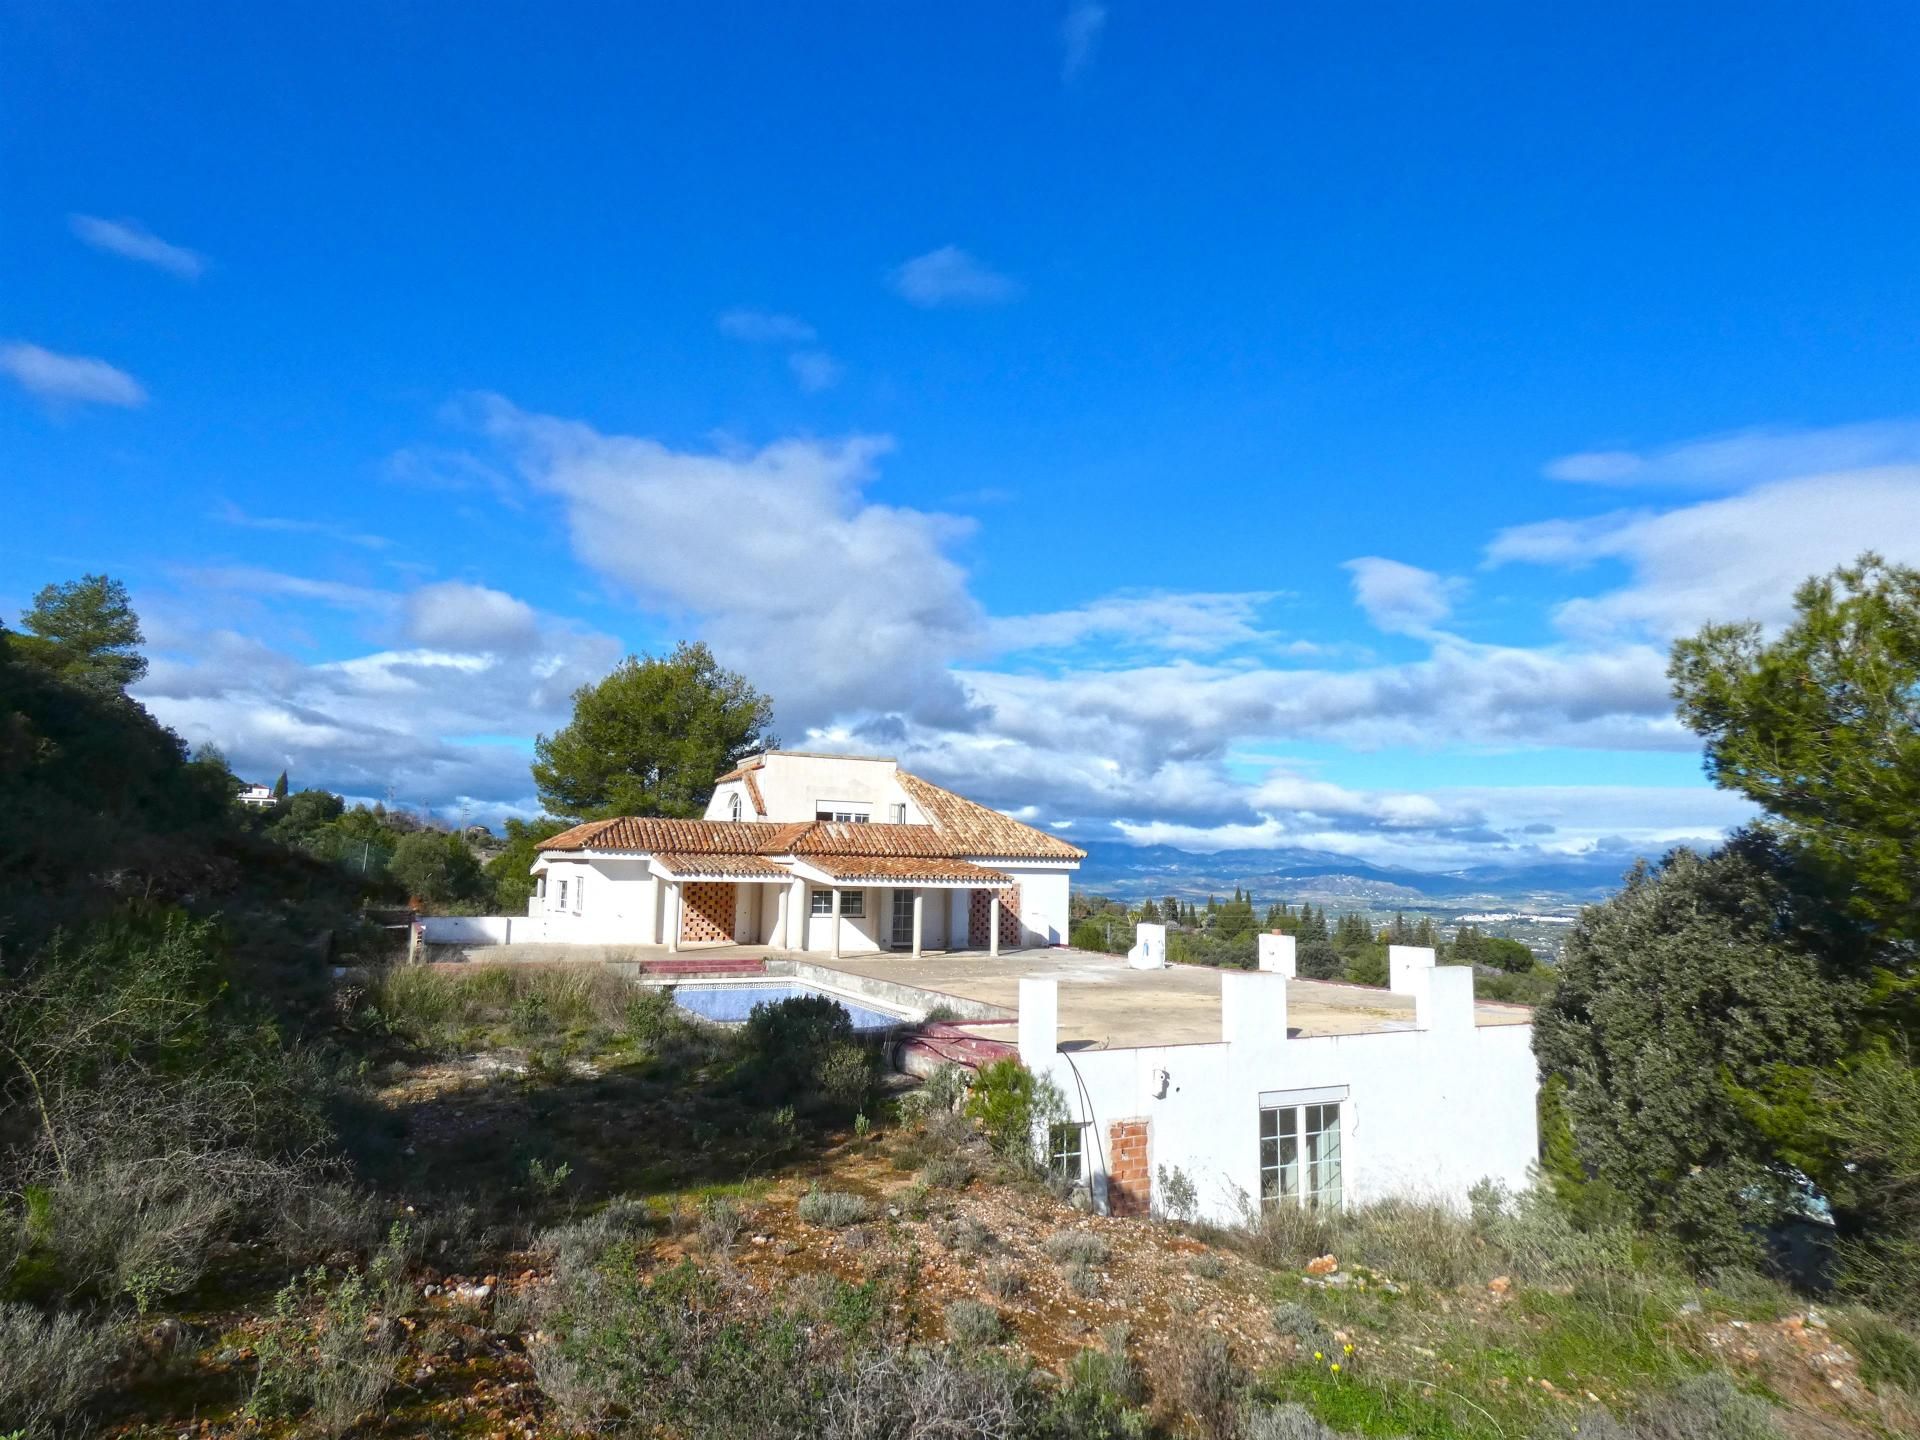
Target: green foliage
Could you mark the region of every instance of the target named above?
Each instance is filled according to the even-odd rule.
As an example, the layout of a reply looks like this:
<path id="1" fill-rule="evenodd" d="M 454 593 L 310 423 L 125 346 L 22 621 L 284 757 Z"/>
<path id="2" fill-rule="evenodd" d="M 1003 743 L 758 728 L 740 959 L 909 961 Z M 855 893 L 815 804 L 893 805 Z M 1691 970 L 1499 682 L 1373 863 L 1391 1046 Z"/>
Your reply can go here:
<path id="1" fill-rule="evenodd" d="M 790 1104 L 803 1111 L 846 1120 L 867 1106 L 877 1078 L 877 1053 L 857 1040 L 846 1008 L 826 996 L 806 995 L 754 1007 L 741 1031 L 742 1075 L 751 1093 L 766 1104 Z"/>
<path id="2" fill-rule="evenodd" d="M 108 1386 L 126 1345 L 119 1327 L 109 1322 L 96 1324 L 72 1313 L 44 1315 L 31 1306 L 0 1301 L 0 1428 L 28 1440 L 87 1433 L 91 1401 Z"/>
<path id="3" fill-rule="evenodd" d="M 797 1202 L 796 1213 L 805 1222 L 825 1228 L 841 1228 L 861 1222 L 872 1214 L 872 1206 L 863 1197 L 841 1192 L 826 1191 L 816 1187 L 811 1189 Z"/>
<path id="4" fill-rule="evenodd" d="M 1911 1396 L 1920 1397 L 1920 1340 L 1912 1333 L 1868 1310 L 1844 1316 L 1835 1326 L 1838 1335 L 1858 1359 L 1861 1378 L 1875 1389 L 1895 1387 Z"/>
<path id="5" fill-rule="evenodd" d="M 1381 944 L 1370 944 L 1347 954 L 1343 978 L 1353 983 L 1383 988 L 1390 983 L 1390 964 L 1387 947 Z"/>
<path id="6" fill-rule="evenodd" d="M 1645 1220 L 1679 1238 L 1704 1265 L 1736 1262 L 1751 1253 L 1748 1227 L 1773 1219 L 1787 1198 L 1768 1170 L 1775 1148 L 1736 1099 L 1736 1089 L 1761 1087 L 1780 1064 L 1822 1066 L 1842 1053 L 1858 992 L 1829 970 L 1781 924 L 1792 902 L 1768 847 L 1747 838 L 1709 857 L 1678 849 L 1656 869 L 1638 866 L 1619 895 L 1584 912 L 1569 938 L 1556 992 L 1536 1014 L 1535 1045 L 1545 1069 L 1566 1079 L 1565 1102 L 1582 1166 L 1622 1195 Z"/>
<path id="7" fill-rule="evenodd" d="M 256 1345 L 258 1368 L 248 1410 L 256 1418 L 282 1418 L 305 1414 L 313 1428 L 326 1437 L 339 1437 L 374 1410 L 391 1387 L 398 1369 L 400 1348 L 397 1327 L 377 1309 L 378 1279 L 354 1270 L 334 1282 L 323 1268 L 316 1268 L 288 1284 L 276 1297 L 274 1323 Z"/>
<path id="8" fill-rule="evenodd" d="M 981 1067 L 967 1096 L 966 1113 L 980 1128 L 997 1154 L 1029 1170 L 1039 1163 L 1038 1145 L 1051 1125 L 1066 1119 L 1065 1101 L 1050 1079 L 1036 1076 L 1010 1056 Z"/>
<path id="9" fill-rule="evenodd" d="M 424 830 L 399 838 L 388 862 L 388 873 L 412 900 L 440 909 L 473 905 L 485 897 L 487 890 L 478 861 L 463 836 Z"/>
<path id="10" fill-rule="evenodd" d="M 1120 953 L 1114 949 L 1115 936 L 1121 942 L 1120 949 L 1130 948 L 1131 941 L 1130 926 L 1123 925 L 1117 929 L 1107 922 L 1099 919 L 1088 918 L 1075 925 L 1070 935 L 1069 944 L 1074 948 L 1098 953 L 1107 952 Z"/>
<path id="11" fill-rule="evenodd" d="M 1066 1379 L 1051 1407 L 1049 1428 L 1064 1440 L 1145 1440 L 1152 1430 L 1143 1406 L 1147 1387 L 1126 1352 L 1130 1337 L 1127 1326 L 1114 1324 L 1102 1332 L 1100 1346 L 1080 1349 L 1069 1364 Z"/>
<path id="12" fill-rule="evenodd" d="M 1461 925 L 1446 954 L 1446 963 L 1466 964 L 1495 969 L 1510 973 L 1520 973 L 1533 970 L 1537 963 L 1533 951 L 1522 943 L 1507 937 L 1485 934 L 1471 925 Z"/>
<path id="13" fill-rule="evenodd" d="M 360 1021 L 429 1054 L 452 1056 L 484 1048 L 529 1049 L 554 1045 L 567 1054 L 616 1050 L 629 1043 L 656 1045 L 683 1024 L 667 992 L 645 989 L 598 967 L 550 968 L 499 964 L 451 970 L 401 965 L 375 972 L 368 980 Z"/>
<path id="14" fill-rule="evenodd" d="M 1867 554 L 1852 566 L 1806 581 L 1794 594 L 1795 620 L 1772 640 L 1758 623 L 1716 624 L 1675 645 L 1669 670 L 1682 718 L 1705 739 L 1708 772 L 1718 784 L 1747 796 L 1766 810 L 1796 853 L 1836 880 L 1850 912 L 1889 937 L 1920 940 L 1920 854 L 1912 840 L 1920 831 L 1920 572 Z"/>
<path id="15" fill-rule="evenodd" d="M 524 914 L 536 882 L 530 871 L 543 843 L 568 827 L 566 822 L 548 817 L 541 817 L 531 822 L 509 817 L 505 822 L 506 844 L 484 866 L 491 909 L 502 914 Z"/>
<path id="16" fill-rule="evenodd" d="M 1872 1220 L 1841 1243 L 1842 1279 L 1850 1290 L 1911 1321 L 1920 1321 L 1920 1073 L 1903 1054 L 1881 1045 L 1817 1078 L 1803 1127 L 1826 1142 L 1825 1148 L 1843 1162 L 1821 1168 L 1831 1195 L 1847 1210 Z"/>
<path id="17" fill-rule="evenodd" d="M 950 1339 L 962 1346 L 979 1347 L 998 1343 L 1005 1336 L 1005 1326 L 1000 1312 L 993 1306 L 977 1301 L 963 1299 L 948 1303 L 945 1310 L 946 1331 Z"/>
<path id="18" fill-rule="evenodd" d="M 665 658 L 628 658 L 603 680 L 575 691 L 573 720 L 555 735 L 538 737 L 533 775 L 543 806 L 554 814 L 580 820 L 626 815 L 696 817 L 702 813 L 716 779 L 747 755 L 778 744 L 769 733 L 773 704 L 738 675 L 720 667 L 704 643 L 682 644 Z"/>
<path id="19" fill-rule="evenodd" d="M 47 585 L 36 594 L 33 606 L 21 616 L 28 637 L 21 646 L 21 657 L 44 666 L 68 682 L 106 694 L 119 694 L 146 674 L 148 666 L 139 649 L 145 640 L 123 583 L 103 575 L 89 574 L 76 581 Z"/>
<path id="20" fill-rule="evenodd" d="M 1343 969 L 1343 961 L 1340 953 L 1330 941 L 1317 938 L 1299 942 L 1296 952 L 1296 971 L 1303 978 L 1329 980 L 1339 978 Z"/>

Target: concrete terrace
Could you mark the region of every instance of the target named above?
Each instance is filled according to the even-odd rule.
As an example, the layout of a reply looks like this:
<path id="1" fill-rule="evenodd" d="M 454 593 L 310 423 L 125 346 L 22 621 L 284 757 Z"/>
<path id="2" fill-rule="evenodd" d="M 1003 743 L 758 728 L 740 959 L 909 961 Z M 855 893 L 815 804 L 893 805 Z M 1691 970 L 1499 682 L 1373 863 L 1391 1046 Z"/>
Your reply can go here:
<path id="1" fill-rule="evenodd" d="M 885 955 L 836 960 L 796 955 L 806 969 L 842 976 L 842 987 L 859 993 L 864 982 L 879 986 L 904 986 L 963 1002 L 962 1014 L 972 1019 L 989 1006 L 1011 1020 L 1017 1013 L 1020 979 L 1057 979 L 1061 1044 L 1070 1048 L 1125 1048 L 1220 1042 L 1221 1034 L 1220 970 L 1194 966 L 1173 966 L 1158 970 L 1132 970 L 1121 957 L 1063 948 L 1006 953 L 996 959 L 970 953 L 915 959 Z M 1295 978 L 1287 982 L 1289 1034 L 1302 1037 L 1411 1031 L 1415 1028 L 1414 1000 L 1382 989 Z M 1478 1001 L 1474 1015 L 1478 1027 L 1529 1024 L 1532 1011 L 1522 1006 Z M 983 1038 L 1013 1040 L 1010 1025 L 973 1024 L 962 1018 L 960 1027 Z"/>

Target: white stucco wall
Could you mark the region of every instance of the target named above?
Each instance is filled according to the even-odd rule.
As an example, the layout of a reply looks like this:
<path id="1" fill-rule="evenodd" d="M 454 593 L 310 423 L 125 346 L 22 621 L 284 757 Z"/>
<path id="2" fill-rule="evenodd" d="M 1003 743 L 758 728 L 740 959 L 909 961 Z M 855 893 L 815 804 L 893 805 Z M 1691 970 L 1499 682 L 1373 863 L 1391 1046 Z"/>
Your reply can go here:
<path id="1" fill-rule="evenodd" d="M 1024 864 L 1018 861 L 981 858 L 974 862 L 1005 874 L 1020 885 L 1023 945 L 1036 946 L 1066 944 L 1069 930 L 1069 891 L 1075 866 Z"/>
<path id="2" fill-rule="evenodd" d="M 1077 1122 L 1089 1125 L 1085 1149 L 1097 1196 L 1104 1197 L 1109 1128 L 1116 1119 L 1149 1120 L 1149 1168 L 1155 1175 L 1155 1205 L 1161 1204 L 1158 1168 L 1178 1167 L 1194 1185 L 1205 1218 L 1236 1221 L 1259 1195 L 1259 1130 L 1262 1093 L 1347 1087 L 1341 1102 L 1343 1189 L 1347 1206 L 1404 1194 L 1464 1206 L 1469 1187 L 1485 1176 L 1522 1188 L 1537 1154 L 1536 1071 L 1530 1025 L 1475 1026 L 1470 970 L 1448 966 L 1429 977 L 1424 1029 L 1308 1038 L 1286 1036 L 1286 976 L 1275 974 L 1223 972 L 1223 1043 L 1061 1053 L 1054 1047 L 1056 994 L 1041 993 L 1056 981 L 1022 982 L 1020 1037 L 1023 1063 L 1055 1080 Z"/>
<path id="3" fill-rule="evenodd" d="M 717 786 L 704 817 L 710 820 L 731 819 L 730 798 L 741 796 L 743 819 L 776 822 L 812 821 L 821 808 L 836 804 L 866 807 L 872 824 L 892 821 L 894 804 L 907 805 L 906 823 L 925 824 L 927 819 L 912 802 L 896 778 L 898 763 L 889 759 L 775 753 L 767 755 L 761 767 L 753 772 L 755 783 L 767 808 L 764 816 L 757 814 L 743 781 L 729 781 Z"/>

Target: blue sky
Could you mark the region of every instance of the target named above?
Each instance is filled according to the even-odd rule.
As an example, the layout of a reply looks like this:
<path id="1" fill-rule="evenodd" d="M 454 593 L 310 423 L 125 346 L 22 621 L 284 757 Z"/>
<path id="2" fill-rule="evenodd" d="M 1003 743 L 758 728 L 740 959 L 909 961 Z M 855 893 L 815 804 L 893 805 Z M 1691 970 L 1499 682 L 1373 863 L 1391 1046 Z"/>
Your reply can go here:
<path id="1" fill-rule="evenodd" d="M 209 3 L 180 9 L 0 3 L 0 437 L 11 519 L 0 539 L 0 599 L 11 612 L 43 581 L 104 568 L 133 586 L 156 656 L 142 699 L 194 742 L 217 741 L 242 771 L 487 818 L 533 808 L 526 749 L 618 656 L 700 636 L 777 698 L 785 741 L 877 751 L 1076 837 L 1320 847 L 1424 867 L 1654 850 L 1737 823 L 1740 807 L 1709 789 L 1664 697 L 1664 646 L 1708 618 L 1780 619 L 1792 582 L 1868 546 L 1920 561 L 1915 43 L 1920 17 L 1900 6 L 1130 5 L 587 7 L 407 4 L 328 13 Z"/>

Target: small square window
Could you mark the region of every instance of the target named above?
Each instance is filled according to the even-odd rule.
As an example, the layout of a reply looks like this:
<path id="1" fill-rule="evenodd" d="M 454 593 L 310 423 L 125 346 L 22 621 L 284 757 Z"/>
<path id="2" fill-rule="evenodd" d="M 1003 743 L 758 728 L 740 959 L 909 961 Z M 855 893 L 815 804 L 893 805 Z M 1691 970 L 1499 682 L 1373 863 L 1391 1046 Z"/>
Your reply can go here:
<path id="1" fill-rule="evenodd" d="M 856 890 L 841 891 L 841 917 L 846 918 L 864 918 L 864 891 Z M 832 913 L 832 890 L 817 888 L 810 892 L 810 914 L 815 917 L 830 917 Z"/>
<path id="2" fill-rule="evenodd" d="M 1055 1124 L 1050 1127 L 1049 1140 L 1049 1171 L 1057 1177 L 1077 1181 L 1084 1177 L 1083 1126 L 1076 1124 Z"/>

